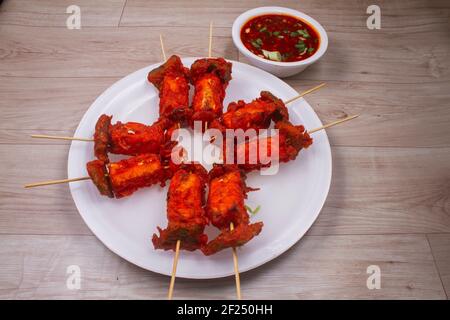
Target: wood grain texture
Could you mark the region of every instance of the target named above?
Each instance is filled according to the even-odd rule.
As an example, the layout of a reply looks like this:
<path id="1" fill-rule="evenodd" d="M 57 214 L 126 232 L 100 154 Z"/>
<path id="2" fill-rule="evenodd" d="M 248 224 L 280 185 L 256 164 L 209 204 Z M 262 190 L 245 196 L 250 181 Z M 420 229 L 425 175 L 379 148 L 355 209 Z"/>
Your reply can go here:
<path id="1" fill-rule="evenodd" d="M 450 234 L 432 234 L 427 236 L 428 238 L 435 261 L 444 287 L 448 298 L 450 297 Z"/>
<path id="2" fill-rule="evenodd" d="M 438 148 L 434 149 L 426 148 L 360 148 L 334 147 L 333 152 L 333 172 L 332 185 L 324 208 L 308 234 L 368 234 L 401 233 L 443 232 L 450 232 L 450 160 L 450 148 Z"/>
<path id="3" fill-rule="evenodd" d="M 398 34 L 393 35 L 386 32 L 375 32 L 364 28 L 361 32 L 349 34 L 342 32 L 328 32 L 329 39 L 329 46 L 327 51 L 321 59 L 320 63 L 316 63 L 300 74 L 290 77 L 294 79 L 312 79 L 324 81 L 335 80 L 393 83 L 408 83 L 413 88 L 420 88 L 421 83 L 433 81 L 438 86 L 438 81 L 448 81 L 450 78 L 448 53 L 450 48 L 450 30 L 441 29 L 436 31 L 424 32 L 421 36 L 427 39 L 427 47 L 413 45 L 417 38 L 416 34 Z M 249 61 L 240 54 L 240 61 L 246 62 Z"/>
<path id="4" fill-rule="evenodd" d="M 332 81 L 319 91 L 306 97 L 324 123 L 353 114 L 362 115 L 350 124 L 340 126 L 329 131 L 330 143 L 335 146 L 422 147 L 450 147 L 450 136 L 448 132 L 448 119 L 450 119 L 450 91 L 444 90 L 443 85 L 450 86 L 450 81 L 441 85 L 424 84 L 416 90 L 412 90 L 410 85 L 400 84 L 369 83 Z M 0 77 L 0 91 L 5 94 L 0 103 L 0 117 L 4 120 L 0 124 L 0 143 L 66 144 L 60 141 L 30 140 L 29 134 L 46 134 L 71 135 L 85 112 L 98 95 L 119 79 L 118 77 L 104 78 L 30 78 Z M 289 84 L 299 92 L 318 84 L 318 81 L 302 80 L 288 80 Z M 296 108 L 295 103 L 290 108 Z M 380 134 L 384 133 L 384 139 Z"/>
<path id="5" fill-rule="evenodd" d="M 52 0 L 4 0 L 1 6 L 1 14 L 0 25 L 20 25 L 41 27 L 46 26 L 66 28 L 66 20 L 71 15 L 66 13 L 66 9 L 71 5 L 76 5 L 80 7 L 81 17 L 81 28 L 89 27 L 108 26 L 118 26 L 126 0 L 60 0 L 56 1 Z"/>
<path id="6" fill-rule="evenodd" d="M 425 236 L 413 235 L 391 236 L 338 236 L 306 237 L 281 257 L 253 271 L 242 274 L 242 296 L 247 299 L 305 299 L 320 298 L 327 299 L 362 298 L 388 299 L 410 298 L 445 299 L 445 293 L 441 285 L 427 241 Z M 143 270 L 123 260 L 108 250 L 92 236 L 13 236 L 1 235 L 0 257 L 3 267 L 0 276 L 0 299 L 45 299 L 49 298 L 68 299 L 162 299 L 166 296 L 169 278 Z M 177 278 L 174 294 L 175 299 L 235 299 L 235 291 L 233 277 L 223 279 L 196 281 Z M 69 290 L 66 286 L 67 277 L 66 270 L 69 265 L 78 265 L 81 271 L 81 290 Z M 369 265 L 378 265 L 381 270 L 381 290 L 369 290 L 366 285 L 368 275 L 366 271 Z"/>
<path id="7" fill-rule="evenodd" d="M 153 1 L 139 0 L 128 0 L 121 21 L 121 26 L 181 26 L 190 27 L 207 25 L 211 19 L 217 27 L 231 27 L 235 18 L 246 10 L 262 6 L 279 6 L 291 8 L 304 12 L 318 20 L 328 30 L 332 31 L 336 30 L 349 32 L 353 32 L 365 28 L 367 16 L 366 9 L 374 1 L 366 0 L 335 0 L 330 8 L 330 0 L 304 0 L 300 2 L 295 0 L 230 0 L 225 3 L 215 1 L 201 0 L 192 1 L 187 6 L 184 0 L 168 0 L 157 4 Z M 448 10 L 450 6 L 446 0 L 428 1 L 424 0 L 400 1 L 381 0 L 376 2 L 382 9 L 383 23 L 382 28 L 394 33 L 402 33 L 410 30 L 423 32 L 436 28 L 441 28 L 448 24 Z"/>
<path id="8" fill-rule="evenodd" d="M 145 66 L 162 61 L 159 38 L 159 34 L 163 34 L 166 53 L 184 56 L 205 56 L 208 52 L 208 40 L 209 30 L 207 25 L 203 28 L 173 28 L 169 37 L 167 28 L 138 27 L 122 28 L 104 27 L 73 30 L 62 28 L 41 27 L 38 34 L 33 33 L 34 27 L 4 25 L 0 25 L 0 32 L 2 39 L 0 43 L 0 76 L 32 77 L 122 77 Z M 237 50 L 232 43 L 231 37 L 222 37 L 223 30 L 216 28 L 213 39 L 213 55 L 226 57 L 231 59 L 237 60 Z"/>

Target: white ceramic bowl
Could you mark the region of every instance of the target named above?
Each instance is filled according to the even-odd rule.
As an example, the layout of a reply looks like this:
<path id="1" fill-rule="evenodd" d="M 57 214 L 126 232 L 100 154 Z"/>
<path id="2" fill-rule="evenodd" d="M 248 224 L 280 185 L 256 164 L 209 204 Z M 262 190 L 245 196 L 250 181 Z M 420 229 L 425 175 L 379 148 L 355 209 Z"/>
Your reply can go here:
<path id="1" fill-rule="evenodd" d="M 324 28 L 313 18 L 299 11 L 282 7 L 260 7 L 246 11 L 236 18 L 232 27 L 232 36 L 234 44 L 243 55 L 247 57 L 252 65 L 271 73 L 279 77 L 287 77 L 299 73 L 318 60 L 323 56 L 327 49 L 328 45 L 328 37 Z M 320 38 L 320 42 L 318 50 L 313 55 L 302 61 L 290 62 L 280 62 L 268 60 L 260 57 L 256 55 L 246 48 L 241 40 L 240 35 L 243 25 L 251 19 L 257 16 L 264 15 L 267 14 L 283 14 L 293 16 L 304 21 L 314 28 L 318 33 Z"/>

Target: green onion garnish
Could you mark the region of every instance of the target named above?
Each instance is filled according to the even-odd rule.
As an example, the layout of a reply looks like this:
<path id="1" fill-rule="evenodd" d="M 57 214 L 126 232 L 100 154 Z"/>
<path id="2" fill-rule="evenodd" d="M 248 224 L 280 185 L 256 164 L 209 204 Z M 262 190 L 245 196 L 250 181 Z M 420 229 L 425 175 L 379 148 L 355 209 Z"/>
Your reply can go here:
<path id="1" fill-rule="evenodd" d="M 245 207 L 247 210 L 248 211 L 253 215 L 257 214 L 260 210 L 261 206 L 259 205 L 254 209 L 250 208 L 249 206 L 245 205 Z"/>
<path id="2" fill-rule="evenodd" d="M 310 36 L 307 30 L 305 29 L 301 30 L 297 30 L 298 34 L 299 34 L 303 37 L 305 38 L 309 38 Z"/>
<path id="3" fill-rule="evenodd" d="M 263 32 L 267 30 L 266 26 L 262 27 L 259 31 L 259 32 Z"/>
<path id="4" fill-rule="evenodd" d="M 281 52 L 275 51 L 269 51 L 262 49 L 262 52 L 264 56 L 268 59 L 275 61 L 282 61 L 282 57 L 280 53 Z"/>
<path id="5" fill-rule="evenodd" d="M 273 33 L 274 36 L 279 36 L 280 34 L 280 32 L 278 31 L 276 31 L 274 32 Z"/>
<path id="6" fill-rule="evenodd" d="M 261 47 L 256 41 L 252 40 L 250 41 L 252 45 L 256 48 L 260 48 Z"/>
<path id="7" fill-rule="evenodd" d="M 306 46 L 304 42 L 302 41 L 300 41 L 294 46 L 301 51 L 302 51 L 307 48 L 306 47 Z"/>

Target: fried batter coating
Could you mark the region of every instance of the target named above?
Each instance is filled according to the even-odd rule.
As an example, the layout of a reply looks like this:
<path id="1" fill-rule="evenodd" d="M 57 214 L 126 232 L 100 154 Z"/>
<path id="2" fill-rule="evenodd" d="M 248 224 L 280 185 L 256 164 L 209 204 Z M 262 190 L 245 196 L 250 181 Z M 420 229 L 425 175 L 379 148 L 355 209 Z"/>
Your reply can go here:
<path id="1" fill-rule="evenodd" d="M 109 151 L 114 154 L 135 155 L 146 153 L 153 153 L 158 154 L 165 142 L 165 128 L 168 122 L 167 120 L 161 120 L 150 126 L 144 124 L 133 122 L 122 123 L 118 121 L 115 125 L 110 125 L 109 132 L 110 139 L 109 140 Z"/>
<path id="2" fill-rule="evenodd" d="M 120 198 L 130 195 L 140 188 L 147 187 L 159 183 L 163 184 L 165 182 L 166 176 L 164 169 L 159 156 L 154 154 L 143 154 L 141 155 L 122 160 L 114 163 L 110 163 L 108 167 L 111 185 L 116 198 Z"/>
<path id="3" fill-rule="evenodd" d="M 98 189 L 101 194 L 109 197 L 110 198 L 114 198 L 114 195 L 105 162 L 100 160 L 94 160 L 87 163 L 86 166 L 89 175 L 94 184 Z"/>
<path id="4" fill-rule="evenodd" d="M 221 234 L 218 237 L 202 247 L 202 252 L 206 255 L 210 255 L 226 248 L 241 246 L 260 233 L 263 223 L 261 222 L 249 225 L 249 216 L 245 207 L 244 202 L 247 192 L 252 190 L 245 185 L 245 175 L 240 171 L 236 165 L 217 165 L 216 163 L 210 173 L 209 191 L 207 205 L 207 210 L 208 216 L 212 224 L 221 230 Z M 231 222 L 235 226 L 234 230 L 230 230 Z"/>
<path id="5" fill-rule="evenodd" d="M 207 256 L 214 254 L 224 249 L 242 246 L 256 236 L 261 232 L 263 226 L 263 222 L 259 222 L 249 225 L 241 225 L 237 227 L 233 230 L 225 230 L 217 237 L 206 245 L 202 247 L 202 252 Z"/>
<path id="6" fill-rule="evenodd" d="M 225 90 L 231 78 L 231 74 L 232 64 L 226 61 L 222 58 L 207 58 L 196 60 L 192 65 L 190 71 L 191 81 L 195 88 L 195 91 L 192 105 L 193 111 L 192 121 L 202 121 L 202 123 L 209 123 L 222 114 L 223 110 L 223 101 L 225 97 Z"/>
<path id="7" fill-rule="evenodd" d="M 232 165 L 227 166 L 215 165 L 213 169 L 210 172 L 210 177 L 209 190 L 207 204 L 207 213 L 210 220 L 213 225 L 220 229 L 227 229 L 230 227 L 230 223 L 233 222 L 236 226 L 249 223 L 249 217 L 246 209 L 244 205 L 244 200 L 246 199 L 248 190 L 245 183 L 245 177 L 237 167 Z"/>
<path id="8" fill-rule="evenodd" d="M 110 138 L 109 129 L 111 124 L 111 120 L 112 116 L 108 116 L 103 113 L 99 118 L 97 122 L 95 127 L 94 140 L 94 153 L 97 158 L 105 163 L 109 162 L 108 154 L 110 143 Z"/>
<path id="9" fill-rule="evenodd" d="M 253 129 L 265 129 L 269 127 L 272 121 L 277 122 L 289 119 L 288 111 L 282 100 L 267 91 L 262 91 L 259 98 L 256 99 L 249 103 L 246 103 L 242 100 L 230 103 L 227 110 L 220 119 L 212 123 L 211 128 L 216 128 L 222 131 L 226 129 L 240 129 L 244 130 Z"/>
<path id="10" fill-rule="evenodd" d="M 223 110 L 223 102 L 225 95 L 225 90 L 219 78 L 213 74 L 205 74 L 195 82 L 195 92 L 192 105 L 193 107 L 194 113 L 192 117 L 192 121 L 210 122 L 221 115 Z"/>
<path id="11" fill-rule="evenodd" d="M 173 55 L 163 64 L 159 67 L 151 71 L 148 75 L 148 81 L 158 87 L 160 100 L 159 109 L 160 117 L 166 117 L 174 121 L 181 122 L 189 121 L 192 114 L 192 110 L 189 106 L 189 69 L 184 67 L 179 56 Z"/>
<path id="12" fill-rule="evenodd" d="M 181 166 L 175 173 L 172 178 L 170 184 L 167 199 L 167 209 L 168 227 L 163 230 L 158 227 L 159 237 L 154 233 L 152 240 L 155 249 L 175 250 L 177 241 L 181 241 L 180 249 L 191 251 L 198 249 L 207 242 L 207 237 L 204 233 L 204 228 L 208 221 L 204 209 L 204 198 L 207 179 L 207 171 L 200 165 L 194 164 Z"/>
<path id="13" fill-rule="evenodd" d="M 115 124 L 111 124 L 111 120 L 112 116 L 108 116 L 103 114 L 99 118 L 96 124 L 94 138 L 94 152 L 97 158 L 107 163 L 109 161 L 108 156 L 108 152 L 116 154 L 131 155 L 136 155 L 144 153 L 153 153 L 158 154 L 166 142 L 165 130 L 171 125 L 170 121 L 164 118 L 159 120 L 150 126 L 141 123 L 133 122 L 122 123 L 120 121 Z"/>
<path id="14" fill-rule="evenodd" d="M 201 77 L 206 74 L 213 74 L 217 76 L 224 85 L 225 89 L 231 79 L 232 67 L 232 63 L 228 62 L 222 58 L 203 58 L 195 61 L 192 65 L 190 69 L 190 74 L 191 80 L 193 84 Z"/>
<path id="15" fill-rule="evenodd" d="M 273 156 L 273 148 L 278 148 L 278 158 L 280 163 L 295 160 L 301 149 L 309 147 L 313 141 L 302 125 L 294 125 L 287 121 L 276 122 L 275 128 L 279 130 L 277 135 L 273 137 L 266 137 L 257 139 L 244 143 L 240 144 L 235 147 L 235 159 L 245 156 L 245 162 L 237 166 L 247 172 L 271 166 L 271 162 L 264 161 L 261 157 L 261 153 L 267 153 L 267 157 L 270 158 Z M 250 162 L 250 151 L 254 150 L 257 150 L 256 160 L 254 164 Z M 266 145 L 266 152 L 260 152 L 260 148 L 262 148 Z M 227 155 L 226 150 L 224 146 L 224 159 Z"/>

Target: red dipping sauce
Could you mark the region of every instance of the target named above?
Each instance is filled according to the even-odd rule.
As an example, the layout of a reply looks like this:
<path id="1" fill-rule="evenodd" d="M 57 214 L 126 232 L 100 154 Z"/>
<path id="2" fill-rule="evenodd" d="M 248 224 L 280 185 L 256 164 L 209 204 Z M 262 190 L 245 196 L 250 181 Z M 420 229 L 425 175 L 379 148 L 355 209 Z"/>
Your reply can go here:
<path id="1" fill-rule="evenodd" d="M 246 22 L 241 29 L 240 36 L 243 43 L 246 48 L 256 55 L 267 60 L 283 62 L 292 62 L 304 60 L 313 55 L 318 50 L 320 43 L 320 38 L 318 33 L 314 28 L 304 21 L 292 16 L 280 14 L 268 14 L 255 17 Z"/>

